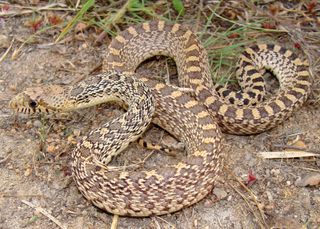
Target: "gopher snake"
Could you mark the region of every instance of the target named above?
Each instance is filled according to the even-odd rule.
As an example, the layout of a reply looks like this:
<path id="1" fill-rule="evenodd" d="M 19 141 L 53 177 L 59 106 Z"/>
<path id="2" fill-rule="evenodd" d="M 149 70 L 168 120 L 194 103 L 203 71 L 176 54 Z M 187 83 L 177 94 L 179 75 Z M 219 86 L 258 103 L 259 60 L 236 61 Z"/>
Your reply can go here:
<path id="1" fill-rule="evenodd" d="M 71 110 L 91 106 L 112 99 L 128 103 L 129 107 L 125 117 L 119 118 L 92 131 L 78 144 L 72 155 L 72 168 L 75 181 L 82 194 L 97 206 L 118 215 L 143 216 L 173 212 L 197 202 L 207 195 L 212 188 L 222 164 L 221 150 L 221 135 L 217 122 L 223 131 L 239 134 L 248 134 L 261 132 L 278 124 L 290 115 L 292 111 L 304 102 L 309 91 L 307 63 L 303 62 L 290 51 L 275 45 L 258 45 L 246 50 L 241 57 L 239 71 L 244 93 L 236 93 L 217 87 L 217 91 L 224 99 L 217 96 L 210 78 L 206 52 L 201 46 L 192 32 L 178 24 L 169 25 L 161 21 L 156 21 L 129 28 L 118 35 L 110 44 L 105 62 L 106 73 L 91 77 L 77 85 L 68 87 L 51 86 L 29 89 L 12 99 L 10 106 L 18 111 L 27 113 Z M 186 144 L 188 158 L 178 163 L 138 172 L 116 171 L 110 170 L 107 165 L 109 161 L 144 131 L 153 111 L 153 96 L 156 108 L 152 121 L 165 129 Z M 193 88 L 192 94 L 196 99 L 174 86 L 164 84 L 148 78 L 139 76 L 133 73 L 139 64 L 148 57 L 158 54 L 172 56 L 177 63 L 180 86 Z M 280 88 L 278 94 L 270 99 L 253 106 L 251 100 L 261 101 L 264 91 L 264 83 L 259 72 L 253 66 L 270 68 L 280 80 Z M 149 86 L 149 92 L 142 82 Z"/>
<path id="2" fill-rule="evenodd" d="M 233 93 L 218 86 L 219 94 L 225 97 L 230 103 L 226 102 L 216 95 L 210 73 L 206 52 L 198 41 L 196 35 L 179 24 L 170 25 L 162 21 L 156 21 L 128 28 L 113 39 L 109 47 L 107 56 L 104 63 L 105 69 L 114 69 L 124 72 L 133 72 L 142 61 L 154 55 L 164 55 L 172 57 L 175 61 L 178 69 L 179 85 L 186 88 L 191 87 L 198 101 L 202 102 L 216 119 L 223 132 L 235 134 L 253 134 L 262 132 L 275 126 L 291 115 L 294 109 L 300 106 L 306 100 L 310 87 L 308 67 L 307 61 L 303 62 L 291 51 L 276 45 L 266 44 L 257 45 L 246 49 L 240 58 L 240 65 L 237 72 L 240 76 L 240 83 L 245 93 Z M 271 98 L 252 107 L 247 106 L 252 98 L 261 101 L 264 90 L 264 83 L 262 75 L 258 73 L 260 69 L 269 69 L 274 72 L 280 83 L 280 88 L 277 94 Z M 148 83 L 148 79 L 143 78 L 144 82 Z M 239 107 L 239 103 L 246 106 Z"/>

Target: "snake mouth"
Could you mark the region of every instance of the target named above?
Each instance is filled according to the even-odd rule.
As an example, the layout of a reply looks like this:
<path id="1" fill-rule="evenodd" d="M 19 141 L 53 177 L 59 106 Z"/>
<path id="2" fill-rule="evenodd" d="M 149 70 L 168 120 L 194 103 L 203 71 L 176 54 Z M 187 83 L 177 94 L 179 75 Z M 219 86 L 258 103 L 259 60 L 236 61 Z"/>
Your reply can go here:
<path id="1" fill-rule="evenodd" d="M 41 114 L 50 114 L 53 113 L 48 110 L 48 109 L 37 107 L 39 108 L 23 107 L 19 107 L 15 109 L 14 109 L 17 113 L 28 114 L 26 115 Z"/>

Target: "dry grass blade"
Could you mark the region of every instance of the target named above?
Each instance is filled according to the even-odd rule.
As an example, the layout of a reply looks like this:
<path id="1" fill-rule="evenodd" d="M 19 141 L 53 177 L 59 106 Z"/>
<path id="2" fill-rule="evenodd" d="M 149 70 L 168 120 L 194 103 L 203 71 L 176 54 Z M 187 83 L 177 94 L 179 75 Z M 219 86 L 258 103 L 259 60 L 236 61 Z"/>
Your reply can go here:
<path id="1" fill-rule="evenodd" d="M 259 152 L 259 154 L 262 158 L 267 159 L 272 159 L 289 158 L 294 158 L 311 157 L 320 157 L 320 154 L 310 152 L 302 151 L 277 151 L 271 152 L 266 151 L 264 152 Z"/>
<path id="2" fill-rule="evenodd" d="M 6 198 L 30 198 L 32 197 L 41 198 L 45 197 L 43 195 L 31 194 L 21 194 L 23 195 L 18 194 L 2 193 L 0 193 L 0 196 Z"/>
<path id="3" fill-rule="evenodd" d="M 108 19 L 110 20 L 107 20 L 109 23 L 105 25 L 105 30 L 110 30 L 113 24 L 117 23 L 123 17 L 131 3 L 134 1 L 132 0 L 128 0 L 122 7 L 122 8 L 117 11 L 118 12 L 114 14 Z M 95 44 L 97 44 L 101 42 L 105 37 L 107 34 L 104 30 L 98 37 L 95 42 Z"/>
<path id="4" fill-rule="evenodd" d="M 17 58 L 20 54 L 24 46 L 33 40 L 33 38 L 34 38 L 38 35 L 45 31 L 49 30 L 49 29 L 53 28 L 53 26 L 51 27 L 46 27 L 37 31 L 37 32 L 31 35 L 25 40 L 20 41 L 23 43 L 18 47 L 18 48 L 14 50 L 11 56 L 11 60 L 13 60 L 17 59 Z"/>
<path id="5" fill-rule="evenodd" d="M 50 214 L 44 209 L 40 207 L 38 207 L 34 205 L 30 202 L 25 200 L 21 200 L 23 203 L 33 208 L 37 211 L 39 212 L 50 219 L 53 222 L 62 229 L 67 229 L 67 227 L 60 222 L 60 221 Z"/>
<path id="6" fill-rule="evenodd" d="M 90 8 L 94 5 L 95 1 L 93 0 L 88 0 L 83 6 L 73 19 L 72 19 L 62 31 L 56 40 L 55 43 L 59 42 L 70 30 L 83 16 L 89 9 Z"/>
<path id="7" fill-rule="evenodd" d="M 239 194 L 246 203 L 251 212 L 255 217 L 257 220 L 260 227 L 261 228 L 266 228 L 267 224 L 266 226 L 265 222 L 263 217 L 263 224 L 261 221 L 259 217 L 256 213 L 255 211 L 250 204 L 248 200 L 240 191 L 230 184 L 229 185 L 230 187 Z"/>
<path id="8" fill-rule="evenodd" d="M 13 45 L 14 41 L 14 40 L 13 38 L 10 44 L 10 45 L 5 52 L 0 58 L 0 63 L 4 60 L 10 51 Z"/>
<path id="9" fill-rule="evenodd" d="M 11 151 L 6 157 L 0 160 L 0 164 L 5 162 L 11 157 L 12 153 Z"/>
<path id="10" fill-rule="evenodd" d="M 13 9 L 16 8 L 19 10 L 14 10 L 7 12 L 0 12 L 0 17 L 18 16 L 19 15 L 33 14 L 34 12 L 49 11 L 75 11 L 75 9 L 69 8 L 65 5 L 60 3 L 54 3 L 39 7 L 27 7 L 23 6 L 13 5 Z M 0 6 L 2 5 L 1 3 Z"/>
<path id="11" fill-rule="evenodd" d="M 267 226 L 267 223 L 266 225 L 264 214 L 261 208 L 260 207 L 259 203 L 257 202 L 257 198 L 248 187 L 244 185 L 241 181 L 234 173 L 224 166 L 224 169 L 240 184 L 250 195 L 255 203 L 255 204 L 258 209 L 260 214 L 260 218 L 255 214 L 253 210 L 252 211 L 252 212 L 257 219 L 261 228 L 265 228 L 264 227 L 263 225 Z M 244 197 L 244 199 L 249 206 L 249 203 L 241 193 L 232 186 L 230 185 L 236 192 L 240 194 L 243 199 Z M 251 207 L 250 205 L 250 209 L 252 209 Z M 261 220 L 262 218 L 262 222 L 260 222 Z"/>
<path id="12" fill-rule="evenodd" d="M 110 229 L 117 229 L 119 220 L 119 215 L 114 215 L 112 221 L 112 223 Z"/>
<path id="13" fill-rule="evenodd" d="M 293 166 L 293 167 L 304 170 L 309 171 L 316 172 L 320 172 L 320 169 L 316 169 L 303 167 L 299 166 Z"/>
<path id="14" fill-rule="evenodd" d="M 231 20 L 226 18 L 221 16 L 221 15 L 216 13 L 215 11 L 210 8 L 209 8 L 211 11 L 213 15 L 222 20 L 242 27 L 246 26 L 247 25 Z M 284 30 L 276 29 L 268 29 L 255 26 L 248 25 L 250 26 L 247 27 L 250 27 L 252 29 L 268 32 L 282 32 L 286 33 L 289 31 L 282 29 Z"/>

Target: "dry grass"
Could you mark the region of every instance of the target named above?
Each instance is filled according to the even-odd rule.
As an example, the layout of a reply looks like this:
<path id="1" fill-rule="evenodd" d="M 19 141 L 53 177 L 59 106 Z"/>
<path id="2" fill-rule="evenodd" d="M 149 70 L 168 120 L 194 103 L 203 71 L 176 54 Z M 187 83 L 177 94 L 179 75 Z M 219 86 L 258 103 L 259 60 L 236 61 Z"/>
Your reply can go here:
<path id="1" fill-rule="evenodd" d="M 318 48 L 320 44 L 319 18 L 320 12 L 319 5 L 312 1 L 307 3 L 273 2 L 267 4 L 257 1 L 253 2 L 243 1 L 208 1 L 188 2 L 183 5 L 185 13 L 179 13 L 172 1 L 158 1 L 154 3 L 147 1 L 130 0 L 122 1 L 109 1 L 107 5 L 104 1 L 87 0 L 82 6 L 78 0 L 74 5 L 54 4 L 24 7 L 16 5 L 10 5 L 10 11 L 0 13 L 4 17 L 9 16 L 30 14 L 31 18 L 28 24 L 33 32 L 24 41 L 29 42 L 35 35 L 46 34 L 50 30 L 56 30 L 59 34 L 51 39 L 57 42 L 64 38 L 65 43 L 77 34 L 81 33 L 82 38 L 93 45 L 98 45 L 106 41 L 106 35 L 113 36 L 120 30 L 132 24 L 139 23 L 153 19 L 160 19 L 172 22 L 178 22 L 191 25 L 208 51 L 212 72 L 212 77 L 218 82 L 222 83 L 235 82 L 233 75 L 235 64 L 237 57 L 244 47 L 257 42 L 266 42 L 287 43 L 284 45 L 297 52 L 303 52 L 310 62 L 311 70 L 314 82 L 313 93 L 310 101 L 320 103 L 319 78 L 320 54 Z M 3 9 L 6 4 L 0 4 Z"/>
<path id="2" fill-rule="evenodd" d="M 138 23 L 151 18 L 164 19 L 170 21 L 180 22 L 193 25 L 196 21 L 196 26 L 192 26 L 198 34 L 204 45 L 208 51 L 210 63 L 212 67 L 212 74 L 214 79 L 224 82 L 230 82 L 230 77 L 234 71 L 234 64 L 240 52 L 251 43 L 274 40 L 280 44 L 284 41 L 288 42 L 287 47 L 297 52 L 304 52 L 310 62 L 311 70 L 316 85 L 320 84 L 317 76 L 319 71 L 319 52 L 317 48 L 320 44 L 319 17 L 320 13 L 319 4 L 313 7 L 313 3 L 283 4 L 276 2 L 272 4 L 252 4 L 247 1 L 233 1 L 221 3 L 220 1 L 212 1 L 218 4 L 203 4 L 201 0 L 199 3 L 191 3 L 185 6 L 187 14 L 182 17 L 177 15 L 170 4 L 162 5 L 149 5 L 137 6 L 134 11 L 129 9 L 121 24 L 125 27 L 127 24 Z M 149 9 L 148 13 L 144 13 L 140 17 L 139 13 L 147 11 L 138 9 L 140 7 Z M 159 7 L 169 9 L 159 13 Z M 317 91 L 314 99 L 319 99 L 319 95 Z M 315 85 L 314 90 L 318 89 Z M 158 12 L 156 16 L 154 12 Z"/>

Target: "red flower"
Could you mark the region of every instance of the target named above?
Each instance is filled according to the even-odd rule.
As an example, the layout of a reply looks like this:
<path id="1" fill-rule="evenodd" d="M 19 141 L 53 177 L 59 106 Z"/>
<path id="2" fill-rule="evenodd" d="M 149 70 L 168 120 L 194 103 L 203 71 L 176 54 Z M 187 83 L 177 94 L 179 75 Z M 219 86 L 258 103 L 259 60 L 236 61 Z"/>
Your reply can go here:
<path id="1" fill-rule="evenodd" d="M 256 176 L 253 175 L 252 169 L 249 169 L 248 173 L 248 177 L 245 183 L 246 185 L 246 186 L 250 187 L 251 186 L 255 183 L 257 179 Z"/>

